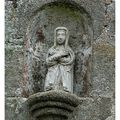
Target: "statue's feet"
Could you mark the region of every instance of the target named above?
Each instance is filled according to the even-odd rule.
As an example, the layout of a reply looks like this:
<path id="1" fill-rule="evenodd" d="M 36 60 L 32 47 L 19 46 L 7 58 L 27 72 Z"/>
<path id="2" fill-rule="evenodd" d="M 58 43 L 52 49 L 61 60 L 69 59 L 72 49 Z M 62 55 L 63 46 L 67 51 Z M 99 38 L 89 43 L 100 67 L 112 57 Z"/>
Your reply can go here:
<path id="1" fill-rule="evenodd" d="M 66 92 L 69 92 L 68 88 L 65 86 L 63 86 L 63 90 Z"/>
<path id="2" fill-rule="evenodd" d="M 50 82 L 49 85 L 45 87 L 45 91 L 49 91 L 54 89 L 53 86 L 52 82 L 51 84 Z"/>

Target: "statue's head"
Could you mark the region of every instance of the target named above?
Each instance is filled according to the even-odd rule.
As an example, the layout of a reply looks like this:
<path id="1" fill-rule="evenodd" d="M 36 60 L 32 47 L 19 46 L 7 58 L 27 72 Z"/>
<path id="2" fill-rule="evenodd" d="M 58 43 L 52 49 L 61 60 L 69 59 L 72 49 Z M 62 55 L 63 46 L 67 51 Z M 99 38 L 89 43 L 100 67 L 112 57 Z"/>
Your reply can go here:
<path id="1" fill-rule="evenodd" d="M 68 29 L 64 27 L 57 27 L 55 30 L 55 37 L 54 35 L 55 39 L 54 43 L 55 41 L 54 46 L 59 45 L 63 45 L 67 46 L 68 44 L 68 40 L 69 36 Z"/>
<path id="2" fill-rule="evenodd" d="M 61 45 L 65 43 L 66 37 L 66 31 L 62 29 L 60 29 L 56 31 L 56 40 L 57 44 Z"/>

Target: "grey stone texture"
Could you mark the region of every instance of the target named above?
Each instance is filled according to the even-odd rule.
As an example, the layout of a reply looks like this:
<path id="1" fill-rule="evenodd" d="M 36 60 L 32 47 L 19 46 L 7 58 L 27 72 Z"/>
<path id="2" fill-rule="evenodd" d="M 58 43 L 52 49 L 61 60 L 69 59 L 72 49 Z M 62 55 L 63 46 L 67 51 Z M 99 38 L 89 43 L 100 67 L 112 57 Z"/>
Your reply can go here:
<path id="1" fill-rule="evenodd" d="M 31 94 L 43 91 L 44 82 L 47 70 L 45 61 L 45 57 L 48 50 L 53 44 L 53 32 L 55 28 L 62 25 L 69 29 L 71 34 L 69 43 L 75 54 L 77 56 L 75 62 L 75 66 L 74 93 L 79 97 L 87 97 L 92 98 L 87 101 L 84 101 L 82 105 L 78 106 L 70 117 L 69 119 L 74 120 L 114 120 L 115 118 L 115 77 L 115 0 L 17 0 L 15 4 L 13 1 L 6 0 L 5 3 L 5 94 L 6 98 L 5 103 L 6 111 L 5 120 L 35 120 L 30 116 L 26 103 L 27 99 Z M 82 67 L 81 62 L 85 60 L 86 56 L 81 57 L 82 54 L 86 55 L 85 54 L 89 47 L 92 48 L 92 53 L 90 57 L 88 57 L 88 61 L 89 65 L 84 65 L 87 69 L 86 77 L 83 79 L 81 79 L 81 75 Z M 35 44 L 41 44 L 38 53 L 39 59 L 35 58 L 32 53 L 35 49 Z M 89 38 L 87 41 L 83 39 L 83 34 L 88 34 Z"/>
<path id="2" fill-rule="evenodd" d="M 43 92 L 39 92 L 35 94 L 30 96 L 28 99 L 28 103 L 29 109 L 31 113 L 31 115 L 35 118 L 39 118 L 40 120 L 44 120 L 45 118 L 47 119 L 51 119 L 51 120 L 57 118 L 57 119 L 61 119 L 65 120 L 69 119 L 69 117 L 73 112 L 76 107 L 80 104 L 81 104 L 85 101 L 90 100 L 86 98 L 80 98 L 73 94 L 69 93 L 59 90 L 50 90 L 52 91 Z M 52 119 L 50 118 L 51 115 Z"/>
<path id="3" fill-rule="evenodd" d="M 26 98 L 18 97 L 7 97 L 5 101 L 6 102 L 5 107 L 6 111 L 5 109 L 5 120 L 34 120 L 33 117 L 32 119 L 28 111 L 28 107 L 26 101 L 27 99 Z"/>

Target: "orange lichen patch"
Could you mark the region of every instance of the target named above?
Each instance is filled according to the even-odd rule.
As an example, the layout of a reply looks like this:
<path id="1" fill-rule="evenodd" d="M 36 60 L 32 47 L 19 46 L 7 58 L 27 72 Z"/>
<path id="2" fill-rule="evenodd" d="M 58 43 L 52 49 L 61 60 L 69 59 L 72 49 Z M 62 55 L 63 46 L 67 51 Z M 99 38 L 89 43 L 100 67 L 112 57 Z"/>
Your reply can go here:
<path id="1" fill-rule="evenodd" d="M 112 45 L 104 41 L 100 41 L 102 42 L 96 43 L 93 45 L 93 54 L 96 54 L 109 56 L 114 57 L 115 55 L 115 47 Z"/>

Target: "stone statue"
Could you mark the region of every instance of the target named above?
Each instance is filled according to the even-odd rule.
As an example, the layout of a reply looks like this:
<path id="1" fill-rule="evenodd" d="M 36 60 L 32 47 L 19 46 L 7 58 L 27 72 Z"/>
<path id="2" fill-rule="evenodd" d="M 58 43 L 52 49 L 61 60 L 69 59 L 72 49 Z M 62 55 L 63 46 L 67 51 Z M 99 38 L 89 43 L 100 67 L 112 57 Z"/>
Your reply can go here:
<path id="1" fill-rule="evenodd" d="M 54 32 L 54 46 L 50 48 L 47 54 L 46 61 L 48 67 L 48 71 L 46 77 L 45 84 L 45 88 L 44 86 L 45 91 L 54 90 L 64 90 L 64 91 L 73 93 L 73 67 L 75 56 L 73 50 L 69 47 L 68 43 L 69 35 L 68 29 L 64 27 L 57 27 Z"/>

